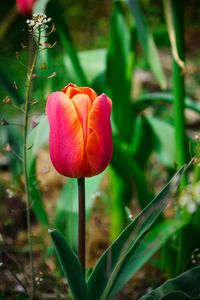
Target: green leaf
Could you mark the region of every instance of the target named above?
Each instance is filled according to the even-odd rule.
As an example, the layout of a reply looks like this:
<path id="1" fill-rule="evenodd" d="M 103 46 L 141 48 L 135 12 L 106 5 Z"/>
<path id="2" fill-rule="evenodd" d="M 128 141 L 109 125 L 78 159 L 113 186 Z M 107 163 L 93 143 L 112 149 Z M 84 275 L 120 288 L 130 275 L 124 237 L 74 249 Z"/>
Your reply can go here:
<path id="1" fill-rule="evenodd" d="M 151 127 L 154 134 L 155 139 L 154 144 L 155 142 L 155 149 L 159 159 L 162 163 L 168 167 L 173 168 L 174 168 L 176 160 L 176 151 L 175 136 L 175 132 L 174 127 L 170 124 L 158 118 L 149 116 L 146 119 Z"/>
<path id="2" fill-rule="evenodd" d="M 200 299 L 200 287 L 199 283 L 200 275 L 200 266 L 198 266 L 191 269 L 172 279 L 168 280 L 158 288 L 154 290 L 140 298 L 140 300 L 196 300 Z"/>
<path id="3" fill-rule="evenodd" d="M 56 24 L 56 29 L 63 48 L 64 50 L 64 61 L 63 67 L 66 69 L 62 72 L 70 72 L 69 76 L 73 82 L 74 82 L 78 85 L 86 86 L 88 85 L 88 81 L 85 74 L 84 70 L 81 65 L 79 58 L 68 28 L 67 20 L 64 14 L 65 10 L 65 6 L 63 2 L 56 0 L 51 0 L 48 4 L 48 11 L 53 14 L 52 15 L 53 22 Z M 58 1 L 59 3 L 59 10 L 58 7 Z M 66 84 L 68 83 L 67 81 Z"/>
<path id="4" fill-rule="evenodd" d="M 115 122 L 118 128 L 119 134 L 124 138 L 130 140 L 131 136 L 132 136 L 133 122 L 134 115 L 133 114 L 132 104 L 130 99 L 132 75 L 133 71 L 134 57 L 134 53 L 132 47 L 133 42 L 132 39 L 132 29 L 129 28 L 122 13 L 121 5 L 120 2 L 114 2 L 114 8 L 111 23 L 111 30 L 110 43 L 108 51 L 107 64 L 107 77 L 108 85 L 110 89 L 111 93 L 111 98 L 113 102 L 113 113 Z"/>
<path id="5" fill-rule="evenodd" d="M 42 194 L 39 187 L 39 183 L 37 179 L 36 168 L 36 160 L 35 158 L 32 162 L 31 168 L 29 170 L 29 190 L 32 206 L 32 208 L 37 218 L 43 225 L 47 225 L 49 224 L 48 220 L 48 216 L 44 205 L 43 203 Z"/>
<path id="6" fill-rule="evenodd" d="M 58 231 L 54 230 L 49 230 L 49 232 L 51 236 L 55 246 L 56 251 L 60 264 L 67 279 L 72 292 L 74 296 L 75 300 L 86 300 L 87 294 L 87 288 L 86 284 L 80 263 L 80 262 L 77 256 L 70 248 L 67 244 L 64 238 Z"/>
<path id="7" fill-rule="evenodd" d="M 129 198 L 129 194 L 127 190 L 127 185 L 125 181 L 120 178 L 116 173 L 113 168 L 109 167 L 108 179 L 109 183 L 108 190 L 108 199 L 107 204 L 109 208 L 110 218 L 110 223 L 111 241 L 112 241 L 117 238 L 122 231 L 129 222 L 128 222 L 125 210 L 125 208 L 128 204 L 127 201 Z"/>
<path id="8" fill-rule="evenodd" d="M 149 30 L 147 23 L 143 14 L 141 10 L 137 0 L 126 0 L 127 4 L 128 4 L 133 15 L 136 23 L 136 27 L 138 34 L 138 38 L 140 43 L 142 47 L 147 61 L 155 77 L 158 81 L 162 89 L 166 89 L 167 83 L 158 54 L 154 41 L 153 37 L 150 31 Z"/>
<path id="9" fill-rule="evenodd" d="M 78 211 L 77 204 L 78 200 L 77 195 L 77 180 L 75 179 L 67 179 L 67 183 L 63 186 L 60 196 L 56 204 L 54 222 L 56 229 L 58 229 L 65 237 L 67 242 L 71 249 L 76 250 L 77 246 L 77 242 L 78 222 Z"/>
<path id="10" fill-rule="evenodd" d="M 17 89 L 14 87 L 13 82 L 10 77 L 10 72 L 7 67 L 4 71 L 0 65 L 0 83 L 1 85 L 6 91 L 4 95 L 8 92 L 12 97 L 12 98 L 17 105 L 19 105 L 23 103 L 23 98 Z M 6 64 L 5 64 L 6 66 L 8 65 Z"/>
<path id="11" fill-rule="evenodd" d="M 161 247 L 165 244 L 167 240 L 181 228 L 186 224 L 186 220 L 182 219 L 175 219 L 173 220 L 166 220 L 156 226 L 150 230 L 136 249 L 128 258 L 116 281 L 115 287 L 112 291 L 110 298 L 116 294 L 136 273 Z"/>
<path id="12" fill-rule="evenodd" d="M 130 150 L 133 155 L 135 159 L 142 169 L 145 169 L 146 166 L 151 153 L 154 149 L 154 135 L 152 129 L 147 120 L 145 116 L 141 116 L 139 115 L 136 119 L 133 137 L 133 140 L 130 146 Z"/>
<path id="13" fill-rule="evenodd" d="M 42 115 L 40 119 L 39 124 L 31 130 L 28 136 L 27 146 L 28 148 L 27 154 L 28 166 L 28 172 L 30 172 L 31 167 L 34 162 L 34 160 L 39 150 L 47 141 L 49 136 L 49 125 L 47 119 L 48 118 L 44 115 Z"/>
<path id="14" fill-rule="evenodd" d="M 100 258 L 95 267 L 89 278 L 88 282 L 89 294 L 89 300 L 96 299 L 102 299 L 100 300 L 110 299 L 111 294 L 115 293 L 117 279 L 120 275 L 126 265 L 128 258 L 134 253 L 149 229 L 153 224 L 163 210 L 166 206 L 169 200 L 169 196 L 176 190 L 181 178 L 184 168 L 183 168 L 178 171 L 169 183 L 165 187 L 161 192 L 135 219 L 122 233 L 119 237 L 104 253 Z M 122 283 L 125 284 L 126 282 Z"/>
<path id="15" fill-rule="evenodd" d="M 64 67 L 65 65 L 67 71 L 70 72 L 70 77 L 73 79 L 71 80 L 77 84 L 77 85 L 86 86 L 88 85 L 88 80 L 82 67 L 79 59 L 78 54 L 69 35 L 70 34 L 66 34 L 66 30 L 63 30 L 58 24 L 57 29 L 58 33 L 63 47 L 65 51 L 64 60 Z"/>
<path id="16" fill-rule="evenodd" d="M 154 92 L 152 93 L 148 93 L 141 96 L 135 101 L 133 105 L 135 110 L 137 114 L 141 113 L 143 110 L 156 104 L 163 104 L 161 103 L 173 104 L 174 100 L 174 97 L 172 93 L 168 92 Z M 188 97 L 186 97 L 185 100 L 185 107 L 194 111 L 198 113 L 200 113 L 200 105 L 192 99 Z"/>
<path id="17" fill-rule="evenodd" d="M 100 74 L 104 72 L 105 72 L 106 66 L 106 57 L 107 53 L 106 49 L 92 49 L 94 50 L 82 51 L 78 52 L 78 56 L 82 66 L 88 79 L 88 80 L 92 81 Z"/>
<path id="18" fill-rule="evenodd" d="M 34 128 L 32 130 L 28 136 L 28 143 L 27 141 L 28 148 L 27 155 L 28 167 L 29 185 L 29 189 L 32 205 L 33 210 L 38 219 L 42 224 L 47 225 L 48 225 L 48 218 L 44 205 L 43 206 L 42 196 L 37 179 L 36 170 L 36 156 L 38 152 L 38 151 L 47 140 L 48 138 L 49 132 L 49 128 L 46 116 L 42 116 L 40 120 L 40 123 Z"/>
<path id="19" fill-rule="evenodd" d="M 113 167 L 118 174 L 118 175 L 122 177 L 125 183 L 126 183 L 127 189 L 129 192 L 131 198 L 132 194 L 132 193 L 131 189 L 135 188 L 139 203 L 142 208 L 144 207 L 150 202 L 151 198 L 151 194 L 148 188 L 147 180 L 146 180 L 144 172 L 137 162 L 131 155 L 124 145 L 118 140 L 114 138 L 114 150 L 112 159 L 111 163 Z"/>
<path id="20" fill-rule="evenodd" d="M 36 13 L 45 13 L 46 7 L 48 3 L 50 0 L 37 0 L 35 4 L 34 3 L 33 12 Z"/>
<path id="21" fill-rule="evenodd" d="M 3 149 L 7 143 L 8 144 L 12 146 L 11 147 L 16 154 L 20 157 L 22 152 L 22 138 L 21 131 L 17 126 L 9 125 L 7 126 L 0 126 L 0 149 Z M 9 152 L 5 153 L 5 154 L 7 158 L 8 157 L 9 166 L 11 171 L 12 176 L 12 180 L 14 184 L 19 184 L 19 179 L 21 175 L 22 171 L 22 164 L 20 160 L 11 153 Z M 12 122 L 15 122 L 15 118 L 12 118 Z M 19 122 L 18 119 L 16 122 Z"/>
<path id="22" fill-rule="evenodd" d="M 1 292 L 0 290 L 0 300 L 6 300 L 10 299 L 21 300 L 30 300 L 29 294 L 28 296 L 26 293 L 20 292 Z"/>

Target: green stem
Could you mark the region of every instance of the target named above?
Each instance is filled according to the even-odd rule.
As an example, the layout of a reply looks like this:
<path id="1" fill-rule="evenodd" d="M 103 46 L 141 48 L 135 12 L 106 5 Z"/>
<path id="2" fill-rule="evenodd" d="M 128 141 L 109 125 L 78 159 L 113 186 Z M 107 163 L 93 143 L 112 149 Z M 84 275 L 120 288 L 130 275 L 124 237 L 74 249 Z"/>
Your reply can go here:
<path id="1" fill-rule="evenodd" d="M 24 129 L 24 146 L 23 150 L 24 154 L 24 168 L 25 184 L 26 206 L 27 229 L 28 237 L 28 242 L 30 259 L 31 279 L 32 279 L 31 284 L 32 284 L 31 289 L 31 299 L 35 298 L 34 297 L 35 291 L 35 276 L 33 260 L 32 240 L 31 233 L 30 209 L 30 205 L 29 184 L 28 174 L 27 157 L 27 140 L 28 126 L 29 110 L 29 106 L 31 94 L 32 81 L 34 72 L 36 65 L 37 57 L 39 49 L 40 40 L 41 34 L 40 29 L 39 32 L 36 47 L 31 66 L 30 71 L 28 74 L 27 87 L 27 92 L 25 98 L 25 107 L 24 112 L 25 110 Z"/>
<path id="2" fill-rule="evenodd" d="M 174 115 L 176 150 L 176 156 L 178 168 L 187 163 L 187 147 L 185 129 L 185 118 L 184 114 L 185 106 L 185 94 L 184 69 L 180 65 L 174 56 L 173 63 L 173 82 L 174 104 Z M 184 62 L 185 58 L 184 51 L 184 1 L 180 4 L 180 0 L 172 0 L 171 3 L 173 18 L 174 28 L 176 41 L 177 51 L 178 56 L 180 61 Z M 181 270 L 181 265 L 182 243 L 182 229 L 180 229 L 178 237 L 177 253 L 176 262 L 176 274 L 179 274 Z M 182 189 L 187 183 L 187 176 L 185 171 L 182 178 L 181 185 Z"/>
<path id="3" fill-rule="evenodd" d="M 197 183 L 198 181 L 199 183 L 200 177 L 200 168 L 199 164 L 197 164 L 194 166 L 193 175 L 193 184 Z"/>
<path id="4" fill-rule="evenodd" d="M 185 91 L 184 74 L 183 70 L 177 62 L 177 60 L 173 59 L 173 83 L 174 105 L 174 114 L 175 130 L 176 150 L 176 154 L 178 167 L 180 167 L 187 162 L 187 147 L 185 129 L 185 118 L 184 114 L 185 104 Z M 181 61 L 184 61 L 184 3 L 182 3 L 178 0 L 171 1 L 173 16 L 174 27 L 176 40 L 176 43 L 178 55 Z M 187 178 L 185 173 L 182 180 L 182 186 L 185 186 L 187 183 Z"/>
<path id="5" fill-rule="evenodd" d="M 85 274 L 85 179 L 83 178 L 78 178 L 78 198 L 79 206 L 78 225 L 78 255 L 82 268 L 83 274 Z"/>

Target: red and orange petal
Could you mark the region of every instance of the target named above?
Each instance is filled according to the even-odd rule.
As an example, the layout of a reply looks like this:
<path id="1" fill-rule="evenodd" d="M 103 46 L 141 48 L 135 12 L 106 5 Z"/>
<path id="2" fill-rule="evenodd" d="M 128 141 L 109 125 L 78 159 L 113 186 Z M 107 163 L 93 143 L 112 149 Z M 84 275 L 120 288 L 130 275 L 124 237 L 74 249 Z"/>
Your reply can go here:
<path id="1" fill-rule="evenodd" d="M 77 86 L 75 84 L 71 83 L 69 83 L 69 84 L 65 86 L 62 90 L 63 93 L 66 93 L 68 89 L 73 88 L 75 88 L 76 90 Z"/>
<path id="2" fill-rule="evenodd" d="M 72 101 L 76 110 L 78 116 L 82 126 L 83 129 L 84 139 L 85 144 L 87 139 L 88 133 L 88 127 L 87 125 L 88 121 L 88 117 L 92 104 L 92 103 L 88 95 L 84 94 L 76 94 L 72 99 Z"/>
<path id="3" fill-rule="evenodd" d="M 110 101 L 105 94 L 103 94 L 96 98 L 93 103 L 92 109 L 91 109 L 88 121 L 88 126 L 91 132 L 87 142 L 86 151 L 89 165 L 91 169 L 91 176 L 97 175 L 104 170 L 111 160 L 113 148 L 112 143 L 112 134 L 110 121 L 111 105 Z"/>
<path id="4" fill-rule="evenodd" d="M 81 87 L 79 88 L 83 94 L 87 94 L 90 98 L 93 102 L 98 96 L 96 92 L 92 89 L 87 87 Z"/>
<path id="5" fill-rule="evenodd" d="M 89 96 L 92 101 L 94 101 L 98 96 L 96 92 L 92 89 L 87 87 L 78 87 L 74 84 L 70 83 L 62 89 L 62 92 L 66 93 L 66 94 L 71 100 L 75 95 L 80 94 L 85 94 Z"/>
<path id="6" fill-rule="evenodd" d="M 88 172 L 88 165 L 84 163 L 84 149 L 83 132 L 81 124 L 73 104 L 71 100 L 67 98 L 65 94 L 61 92 L 56 92 L 49 95 L 47 102 L 46 111 L 48 118 L 50 126 L 50 154 L 52 162 L 56 170 L 63 175 L 69 177 L 82 177 L 84 173 Z"/>

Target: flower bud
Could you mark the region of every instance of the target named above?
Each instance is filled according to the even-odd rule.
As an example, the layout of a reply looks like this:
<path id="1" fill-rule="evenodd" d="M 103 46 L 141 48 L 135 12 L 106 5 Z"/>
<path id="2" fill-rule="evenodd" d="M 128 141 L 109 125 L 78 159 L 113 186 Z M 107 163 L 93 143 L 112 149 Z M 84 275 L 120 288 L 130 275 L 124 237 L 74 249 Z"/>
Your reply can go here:
<path id="1" fill-rule="evenodd" d="M 35 0 L 16 0 L 17 10 L 18 8 L 19 13 L 26 15 L 31 15 L 32 13 L 33 7 Z"/>
<path id="2" fill-rule="evenodd" d="M 46 107 L 46 111 L 50 127 L 50 137 L 49 141 L 50 147 L 50 156 L 55 169 L 61 174 L 65 176 L 78 178 L 89 177 L 99 174 L 105 169 L 111 160 L 112 154 L 112 134 L 111 130 L 110 117 L 112 106 L 111 100 L 103 93 L 99 97 L 93 89 L 86 87 L 78 87 L 73 84 L 69 84 L 60 92 L 55 92 L 49 95 Z"/>

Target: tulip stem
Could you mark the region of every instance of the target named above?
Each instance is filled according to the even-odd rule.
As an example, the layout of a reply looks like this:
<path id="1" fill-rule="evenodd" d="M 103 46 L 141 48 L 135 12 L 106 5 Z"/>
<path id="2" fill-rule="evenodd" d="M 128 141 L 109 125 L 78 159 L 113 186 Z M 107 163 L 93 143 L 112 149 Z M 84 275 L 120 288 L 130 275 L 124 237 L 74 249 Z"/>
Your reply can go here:
<path id="1" fill-rule="evenodd" d="M 83 274 L 85 274 L 85 178 L 78 178 L 78 199 L 79 205 L 78 203 L 79 208 L 78 225 L 78 255 L 82 268 Z"/>

